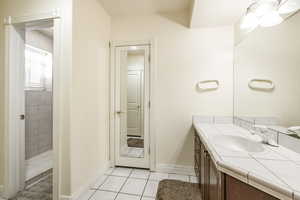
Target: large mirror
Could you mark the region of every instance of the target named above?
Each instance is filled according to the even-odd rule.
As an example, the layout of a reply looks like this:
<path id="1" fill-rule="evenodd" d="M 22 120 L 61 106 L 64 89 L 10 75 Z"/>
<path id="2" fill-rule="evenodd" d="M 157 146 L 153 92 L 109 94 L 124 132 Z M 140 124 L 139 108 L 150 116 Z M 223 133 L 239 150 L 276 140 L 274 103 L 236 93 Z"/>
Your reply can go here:
<path id="1" fill-rule="evenodd" d="M 234 60 L 235 70 L 235 109 L 234 114 L 236 118 L 251 122 L 257 124 L 265 125 L 269 128 L 279 133 L 277 140 L 288 141 L 287 137 L 292 137 L 294 141 L 288 142 L 292 149 L 296 151 L 300 151 L 300 143 L 297 145 L 294 140 L 300 141 L 300 46 L 300 12 L 298 10 L 284 17 L 284 21 L 276 26 L 266 27 L 257 27 L 242 38 L 236 39 Z M 243 34 L 236 32 L 238 36 Z"/>
<path id="2" fill-rule="evenodd" d="M 127 157 L 140 158 L 144 158 L 144 79 L 145 57 L 145 51 L 143 47 L 131 47 L 125 51 L 122 62 L 121 81 L 121 110 L 125 111 L 121 117 L 121 129 L 120 144 L 121 156 Z"/>

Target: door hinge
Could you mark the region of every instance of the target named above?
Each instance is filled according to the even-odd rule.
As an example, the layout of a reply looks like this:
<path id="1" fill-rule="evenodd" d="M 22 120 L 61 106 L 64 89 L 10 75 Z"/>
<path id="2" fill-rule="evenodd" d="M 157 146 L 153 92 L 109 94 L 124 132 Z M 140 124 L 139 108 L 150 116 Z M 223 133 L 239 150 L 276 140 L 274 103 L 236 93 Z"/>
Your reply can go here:
<path id="1" fill-rule="evenodd" d="M 151 61 L 151 55 L 149 53 L 148 60 L 150 64 Z"/>
<path id="2" fill-rule="evenodd" d="M 148 105 L 150 109 L 151 107 L 151 102 L 149 100 Z"/>
<path id="3" fill-rule="evenodd" d="M 150 156 L 150 146 L 148 149 L 148 153 Z"/>

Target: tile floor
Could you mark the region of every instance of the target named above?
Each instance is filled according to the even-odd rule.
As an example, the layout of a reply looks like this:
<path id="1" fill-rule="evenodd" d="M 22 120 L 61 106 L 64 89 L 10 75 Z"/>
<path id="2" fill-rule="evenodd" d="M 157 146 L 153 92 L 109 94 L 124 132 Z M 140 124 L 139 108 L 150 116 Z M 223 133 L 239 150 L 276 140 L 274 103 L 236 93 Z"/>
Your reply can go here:
<path id="1" fill-rule="evenodd" d="M 78 200 L 155 200 L 155 198 L 159 182 L 164 179 L 169 179 L 180 180 L 193 183 L 197 182 L 197 178 L 193 176 L 189 176 L 180 174 L 175 174 L 161 173 L 151 172 L 147 170 L 136 169 L 126 168 L 111 168 L 106 172 L 104 176 L 100 177 L 97 181 L 86 194 L 82 195 Z"/>

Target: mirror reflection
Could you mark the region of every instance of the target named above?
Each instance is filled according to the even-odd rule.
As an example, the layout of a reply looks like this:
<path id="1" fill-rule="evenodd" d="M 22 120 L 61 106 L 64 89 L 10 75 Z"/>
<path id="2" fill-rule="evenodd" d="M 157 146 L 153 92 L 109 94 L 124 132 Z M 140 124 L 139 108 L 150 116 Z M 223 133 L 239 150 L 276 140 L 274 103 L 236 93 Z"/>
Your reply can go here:
<path id="1" fill-rule="evenodd" d="M 121 110 L 126 111 L 121 117 L 121 143 L 120 141 L 121 156 L 127 157 L 140 158 L 144 158 L 144 91 L 144 79 L 145 57 L 145 50 L 141 48 L 137 47 L 132 47 L 127 50 L 123 55 L 122 63 L 121 80 Z"/>
<path id="2" fill-rule="evenodd" d="M 258 124 L 265 125 L 270 129 L 285 135 L 280 137 L 292 136 L 300 140 L 300 76 L 300 58 L 299 54 L 300 50 L 300 13 L 296 12 L 285 19 L 285 21 L 278 25 L 270 27 L 259 27 L 250 33 L 240 42 L 235 47 L 235 116 L 240 119 Z"/>

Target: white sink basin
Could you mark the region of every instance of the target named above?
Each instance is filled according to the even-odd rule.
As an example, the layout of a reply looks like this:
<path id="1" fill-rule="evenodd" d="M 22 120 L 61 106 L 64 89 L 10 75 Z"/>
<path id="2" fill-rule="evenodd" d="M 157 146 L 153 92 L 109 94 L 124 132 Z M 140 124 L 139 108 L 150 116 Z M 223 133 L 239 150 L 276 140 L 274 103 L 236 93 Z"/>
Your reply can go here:
<path id="1" fill-rule="evenodd" d="M 217 136 L 213 138 L 213 143 L 220 147 L 228 149 L 234 151 L 247 152 L 251 153 L 259 152 L 263 152 L 264 150 L 264 148 L 262 144 L 243 137 L 238 136 L 226 135 L 220 135 L 222 136 Z"/>

